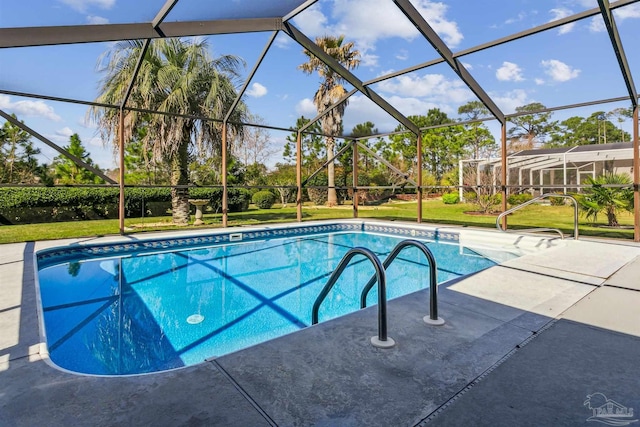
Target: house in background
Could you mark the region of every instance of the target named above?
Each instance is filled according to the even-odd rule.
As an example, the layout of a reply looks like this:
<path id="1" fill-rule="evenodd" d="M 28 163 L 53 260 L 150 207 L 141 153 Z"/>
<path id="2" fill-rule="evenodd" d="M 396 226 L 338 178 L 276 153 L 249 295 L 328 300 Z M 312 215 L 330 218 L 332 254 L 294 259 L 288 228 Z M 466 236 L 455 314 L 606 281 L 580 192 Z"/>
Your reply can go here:
<path id="1" fill-rule="evenodd" d="M 577 185 L 583 185 L 587 177 L 595 178 L 606 173 L 627 174 L 632 180 L 633 174 L 633 147 L 631 143 L 609 143 L 557 148 L 525 150 L 514 153 L 507 157 L 508 179 L 507 185 L 512 186 L 511 192 L 529 191 L 534 195 L 550 192 L 579 192 Z M 491 184 L 495 186 L 495 192 L 499 191 L 501 171 L 501 157 L 480 159 L 466 159 L 459 162 L 459 175 L 460 195 L 462 199 L 464 190 L 462 186 L 470 187 Z"/>

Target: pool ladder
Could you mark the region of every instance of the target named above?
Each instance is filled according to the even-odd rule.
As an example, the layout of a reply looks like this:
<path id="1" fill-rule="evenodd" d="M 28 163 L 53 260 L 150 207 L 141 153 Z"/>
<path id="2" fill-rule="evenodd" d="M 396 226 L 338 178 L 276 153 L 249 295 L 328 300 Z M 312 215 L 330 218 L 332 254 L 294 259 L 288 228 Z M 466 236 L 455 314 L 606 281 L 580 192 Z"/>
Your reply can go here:
<path id="1" fill-rule="evenodd" d="M 381 348 L 389 348 L 395 346 L 395 341 L 387 335 L 387 313 L 386 282 L 386 270 L 404 248 L 411 246 L 416 247 L 422 251 L 428 259 L 429 265 L 430 291 L 430 314 L 422 319 L 429 325 L 441 325 L 445 323 L 443 319 L 438 316 L 437 291 L 437 268 L 435 258 L 430 250 L 421 242 L 409 239 L 401 242 L 394 247 L 383 263 L 372 250 L 362 247 L 356 247 L 351 249 L 345 254 L 325 285 L 314 303 L 312 311 L 312 324 L 318 324 L 318 314 L 320 306 L 350 262 L 353 257 L 359 254 L 369 259 L 374 266 L 375 272 L 363 289 L 361 296 L 361 309 L 366 307 L 366 300 L 369 293 L 376 282 L 378 283 L 378 335 L 371 338 L 372 345 Z"/>
<path id="2" fill-rule="evenodd" d="M 577 241 L 579 236 L 578 217 L 578 203 L 574 196 L 563 194 L 549 193 L 545 193 L 530 200 L 501 213 L 496 219 L 496 228 L 502 232 L 525 233 L 531 233 L 549 231 L 553 231 L 559 234 L 561 239 L 565 237 L 562 231 L 556 228 L 539 228 L 523 229 L 507 230 L 506 228 L 502 229 L 501 222 L 502 218 L 524 207 L 546 198 L 557 197 L 571 200 L 574 208 L 573 222 L 574 230 L 573 238 Z"/>

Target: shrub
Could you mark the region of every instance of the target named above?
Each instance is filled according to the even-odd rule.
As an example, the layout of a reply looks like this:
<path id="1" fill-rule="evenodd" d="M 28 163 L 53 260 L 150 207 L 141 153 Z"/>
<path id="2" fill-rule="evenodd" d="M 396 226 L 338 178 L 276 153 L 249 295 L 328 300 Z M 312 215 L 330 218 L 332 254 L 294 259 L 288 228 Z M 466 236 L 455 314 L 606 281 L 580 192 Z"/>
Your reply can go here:
<path id="1" fill-rule="evenodd" d="M 459 195 L 456 193 L 447 193 L 442 196 L 443 203 L 448 204 L 455 204 L 459 203 Z"/>
<path id="2" fill-rule="evenodd" d="M 463 196 L 464 200 L 468 202 L 472 202 L 476 200 L 477 198 L 477 193 L 474 191 L 465 191 L 463 194 Z"/>
<path id="3" fill-rule="evenodd" d="M 327 189 L 328 181 L 327 177 L 325 173 L 320 173 L 307 182 L 307 186 L 312 187 L 316 186 L 319 187 L 325 187 L 323 188 L 306 188 L 309 200 L 316 205 L 324 205 L 327 201 Z"/>
<path id="4" fill-rule="evenodd" d="M 521 204 L 531 200 L 534 197 L 529 193 L 522 193 L 518 194 L 513 194 L 509 195 L 507 200 L 509 204 L 513 206 Z"/>
<path id="5" fill-rule="evenodd" d="M 76 220 L 114 218 L 118 217 L 119 189 L 115 187 L 28 187 L 24 188 L 6 187 L 0 189 L 0 223 L 4 224 L 50 222 Z M 125 217 L 132 217 L 165 215 L 171 206 L 171 188 L 125 188 Z M 221 212 L 222 188 L 190 188 L 190 198 L 208 199 L 214 211 Z M 251 199 L 248 191 L 244 189 L 228 189 L 229 212 L 236 212 L 246 210 Z"/>
<path id="6" fill-rule="evenodd" d="M 228 204 L 229 212 L 239 212 L 246 211 L 248 208 L 251 200 L 251 196 L 250 192 L 246 189 L 228 189 Z M 221 195 L 218 201 L 221 205 Z"/>
<path id="7" fill-rule="evenodd" d="M 596 178 L 587 177 L 587 183 L 592 187 L 585 188 L 583 195 L 575 195 L 580 206 L 581 212 L 584 215 L 594 223 L 596 222 L 598 214 L 602 212 L 606 213 L 608 226 L 613 227 L 619 227 L 617 216 L 620 212 L 625 211 L 632 212 L 634 196 L 631 186 L 632 182 L 630 178 L 625 174 L 617 174 L 607 173 Z M 616 185 L 611 187 L 606 187 L 606 185 Z"/>
<path id="8" fill-rule="evenodd" d="M 263 190 L 255 193 L 252 198 L 253 203 L 260 209 L 270 209 L 275 202 L 275 195 L 269 191 Z"/>

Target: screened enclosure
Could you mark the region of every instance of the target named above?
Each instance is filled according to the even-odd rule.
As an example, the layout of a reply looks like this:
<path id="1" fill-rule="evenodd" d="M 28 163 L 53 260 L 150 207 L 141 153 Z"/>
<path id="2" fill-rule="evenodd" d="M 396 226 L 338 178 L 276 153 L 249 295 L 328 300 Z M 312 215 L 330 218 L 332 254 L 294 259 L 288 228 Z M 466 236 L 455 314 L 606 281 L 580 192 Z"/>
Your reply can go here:
<path id="1" fill-rule="evenodd" d="M 349 199 L 356 217 L 359 204 L 380 200 L 392 194 L 411 194 L 420 201 L 429 193 L 464 193 L 465 189 L 483 187 L 502 196 L 503 211 L 510 193 L 574 193 L 589 185 L 585 179 L 611 173 L 629 178 L 614 185 L 633 191 L 634 239 L 640 242 L 640 161 L 638 157 L 638 94 L 635 82 L 640 72 L 640 51 L 637 46 L 640 3 L 636 0 L 576 0 L 539 2 L 533 6 L 524 1 L 483 2 L 411 0 L 339 1 L 321 0 L 230 1 L 156 0 L 143 2 L 62 0 L 52 1 L 26 0 L 0 3 L 0 122 L 3 126 L 3 187 L 31 185 L 35 190 L 61 186 L 108 187 L 118 192 L 120 231 L 124 231 L 125 217 L 153 211 L 150 199 L 140 205 L 132 201 L 139 188 L 153 188 L 174 213 L 189 208 L 189 199 L 212 199 L 218 191 L 222 225 L 227 226 L 228 213 L 249 201 L 243 189 L 270 190 L 282 204 L 296 205 L 295 219 L 302 221 L 305 199 L 338 204 Z M 416 221 L 423 221 L 422 203 L 417 204 Z"/>

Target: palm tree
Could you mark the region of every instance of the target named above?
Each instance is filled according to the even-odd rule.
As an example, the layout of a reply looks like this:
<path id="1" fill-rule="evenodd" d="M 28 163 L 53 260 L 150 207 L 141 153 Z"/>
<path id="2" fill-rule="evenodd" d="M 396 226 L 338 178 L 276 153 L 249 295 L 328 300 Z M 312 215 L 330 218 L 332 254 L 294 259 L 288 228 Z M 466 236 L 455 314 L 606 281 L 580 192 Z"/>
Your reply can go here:
<path id="1" fill-rule="evenodd" d="M 608 226 L 615 227 L 619 226 L 617 215 L 620 211 L 625 210 L 631 212 L 633 211 L 633 192 L 630 187 L 611 187 L 608 185 L 626 185 L 631 186 L 632 182 L 629 176 L 625 174 L 618 174 L 608 173 L 595 178 L 588 177 L 586 183 L 593 187 L 585 189 L 585 194 L 579 195 L 578 200 L 584 215 L 595 223 L 598 214 L 603 211 L 607 214 Z"/>
<path id="2" fill-rule="evenodd" d="M 297 67 L 307 74 L 317 71 L 321 79 L 321 84 L 314 97 L 314 103 L 320 115 L 347 93 L 342 84 L 345 80 L 327 65 L 307 50 L 303 52 L 309 60 Z M 353 49 L 355 43 L 351 42 L 344 44 L 344 34 L 338 37 L 332 36 L 324 36 L 316 38 L 316 44 L 330 56 L 347 69 L 354 69 L 360 64 L 360 52 Z M 322 130 L 325 136 L 327 160 L 331 160 L 334 155 L 335 141 L 334 136 L 340 134 L 342 130 L 342 118 L 347 105 L 346 101 L 321 118 Z M 335 168 L 332 160 L 327 166 L 328 188 L 327 205 L 332 206 L 337 205 L 337 196 L 335 188 Z"/>
<path id="3" fill-rule="evenodd" d="M 188 166 L 190 153 L 197 152 L 204 155 L 217 156 L 221 150 L 222 124 L 205 118 L 222 119 L 237 96 L 235 82 L 239 76 L 239 70 L 244 64 L 243 60 L 235 56 L 225 55 L 213 59 L 209 53 L 206 41 L 199 39 L 160 39 L 152 42 L 146 52 L 138 74 L 133 84 L 127 107 L 174 114 L 152 114 L 125 110 L 125 140 L 130 140 L 140 126 L 144 126 L 148 130 L 141 140 L 143 150 L 151 152 L 156 160 L 166 162 L 171 167 L 172 202 L 173 222 L 178 223 L 187 223 L 189 216 L 188 189 L 189 179 Z M 135 40 L 118 42 L 99 59 L 98 69 L 105 74 L 101 82 L 100 95 L 95 102 L 116 105 L 120 104 L 132 79 L 138 59 L 143 51 L 143 41 Z M 98 122 L 103 138 L 115 143 L 118 135 L 118 110 L 92 107 L 90 114 Z M 241 101 L 229 120 L 236 123 L 244 121 L 246 107 Z M 242 133 L 241 125 L 229 125 L 228 130 L 231 139 Z"/>

